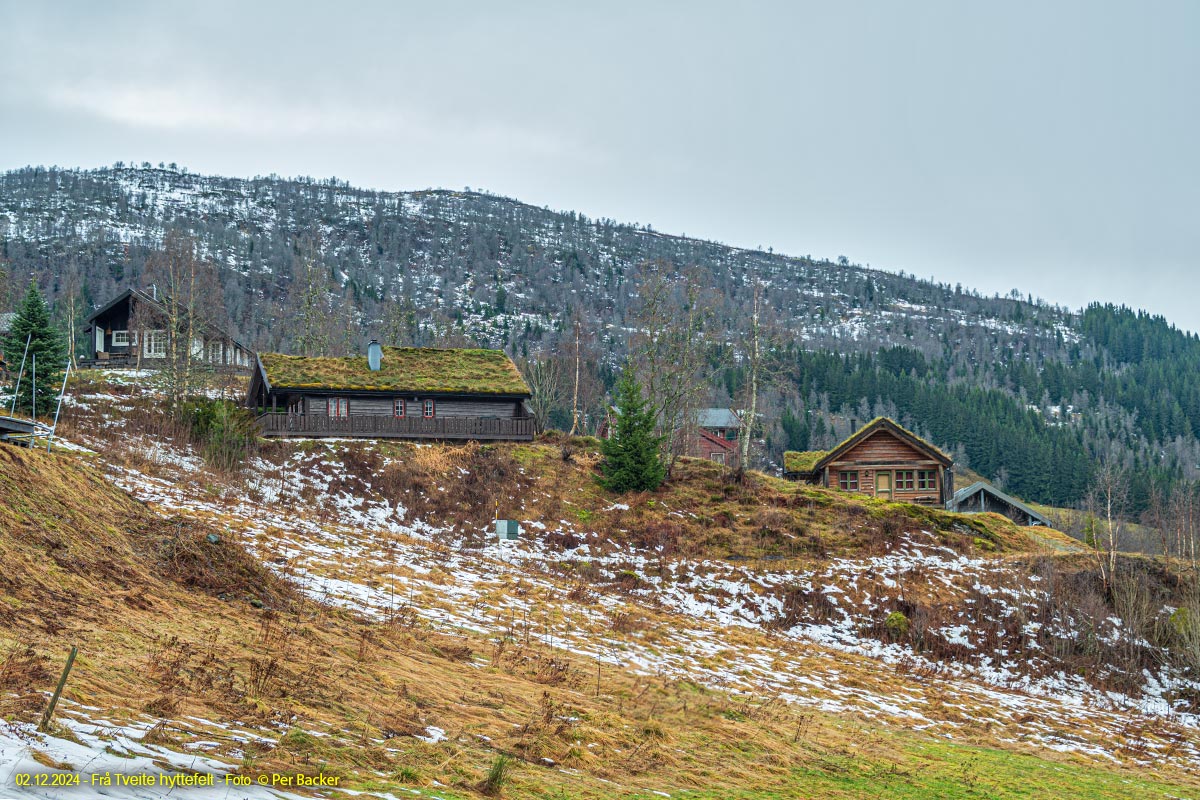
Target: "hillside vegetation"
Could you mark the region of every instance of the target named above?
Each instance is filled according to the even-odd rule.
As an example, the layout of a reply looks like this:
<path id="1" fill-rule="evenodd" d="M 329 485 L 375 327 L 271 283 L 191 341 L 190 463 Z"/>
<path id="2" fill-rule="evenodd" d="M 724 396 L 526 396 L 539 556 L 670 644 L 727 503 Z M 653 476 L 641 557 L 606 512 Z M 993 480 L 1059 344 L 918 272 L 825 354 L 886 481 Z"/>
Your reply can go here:
<path id="1" fill-rule="evenodd" d="M 994 515 L 973 517 L 858 498 L 754 475 L 745 487 L 730 483 L 715 464 L 688 460 L 659 492 L 618 497 L 596 489 L 594 443 L 563 439 L 524 445 L 418 446 L 404 443 L 269 441 L 234 472 L 207 468 L 190 438 L 155 413 L 156 391 L 113 375 L 114 380 L 80 385 L 64 429 L 94 452 L 67 455 L 0 447 L 0 551 L 7 562 L 34 566 L 0 581 L 0 712 L 13 721 L 0 730 L 0 774 L 14 756 L 57 769 L 179 768 L 200 755 L 207 769 L 255 774 L 320 770 L 346 779 L 345 789 L 402 796 L 476 797 L 500 754 L 516 765 L 500 792 L 509 797 L 853 797 L 1194 796 L 1200 789 L 1195 685 L 1186 666 L 1153 637 L 1167 601 L 1181 602 L 1167 577 L 1136 558 L 1123 561 L 1147 592 L 1111 602 L 1097 592 L 1089 554 L 1055 532 L 1021 529 Z M 70 643 L 82 648 L 53 737 L 30 730 Z M 522 521 L 521 540 L 498 544 L 488 530 L 496 513 Z"/>
<path id="2" fill-rule="evenodd" d="M 738 405 L 748 382 L 742 344 L 756 282 L 774 338 L 772 380 L 760 398 L 766 442 L 762 465 L 778 464 L 783 450 L 826 449 L 849 432 L 852 421 L 890 415 L 1025 500 L 1065 506 L 1085 505 L 1099 460 L 1128 470 L 1128 511 L 1134 515 L 1196 504 L 1200 440 L 1200 381 L 1193 366 L 1200 357 L 1200 342 L 1158 317 L 1098 304 L 1077 314 L 1018 292 L 987 298 L 967 289 L 869 269 L 844 257 L 832 260 L 736 248 L 657 232 L 653 228 L 538 208 L 507 198 L 470 191 L 375 192 L 332 180 L 214 177 L 143 163 L 90 171 L 31 168 L 0 174 L 0 309 L 10 306 L 30 273 L 36 276 L 63 322 L 79 333 L 88 311 L 131 284 L 152 282 L 145 269 L 169 229 L 192 235 L 220 284 L 208 302 L 227 313 L 230 331 L 259 351 L 357 354 L 371 337 L 393 345 L 481 345 L 502 348 L 519 361 L 553 362 L 544 413 L 551 426 L 570 428 L 572 407 L 561 384 L 571 352 L 582 351 L 582 399 L 586 432 L 595 432 L 620 363 L 647 338 L 689 319 L 700 322 L 682 338 L 696 341 L 695 369 L 686 377 L 701 384 L 699 404 Z"/>

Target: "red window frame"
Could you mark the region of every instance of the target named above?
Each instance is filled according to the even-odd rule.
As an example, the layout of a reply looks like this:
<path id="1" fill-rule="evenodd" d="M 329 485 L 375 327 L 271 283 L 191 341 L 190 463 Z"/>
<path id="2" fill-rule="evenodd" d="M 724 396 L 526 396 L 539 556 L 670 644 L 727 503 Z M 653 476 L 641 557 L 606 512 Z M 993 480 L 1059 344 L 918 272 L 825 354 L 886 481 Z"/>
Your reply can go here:
<path id="1" fill-rule="evenodd" d="M 327 398 L 327 415 L 332 418 L 347 418 L 349 415 L 349 403 L 348 398 L 336 397 Z"/>
<path id="2" fill-rule="evenodd" d="M 396 398 L 394 401 L 394 405 L 393 409 L 394 417 L 401 418 L 406 417 L 406 401 L 402 398 Z"/>
<path id="3" fill-rule="evenodd" d="M 426 399 L 423 404 L 423 412 L 422 416 L 425 418 L 433 418 L 435 415 L 435 401 L 432 399 Z"/>

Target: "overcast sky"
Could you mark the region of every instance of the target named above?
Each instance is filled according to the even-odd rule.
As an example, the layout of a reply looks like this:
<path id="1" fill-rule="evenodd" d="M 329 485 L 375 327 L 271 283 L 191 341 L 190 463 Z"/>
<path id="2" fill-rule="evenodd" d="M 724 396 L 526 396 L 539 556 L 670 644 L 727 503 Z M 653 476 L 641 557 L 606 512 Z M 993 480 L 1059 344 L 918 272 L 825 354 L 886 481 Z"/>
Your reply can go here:
<path id="1" fill-rule="evenodd" d="M 93 167 L 124 161 L 176 162 L 194 171 L 240 176 L 264 174 L 332 176 L 380 189 L 481 188 L 545 206 L 652 225 L 657 229 L 797 255 L 834 256 L 1001 293 L 1014 288 L 1075 308 L 1098 298 L 1144 307 L 1200 332 L 1200 2 L 1138 2 L 614 3 L 192 3 L 37 3 L 0 0 L 0 170 L 31 164 Z"/>

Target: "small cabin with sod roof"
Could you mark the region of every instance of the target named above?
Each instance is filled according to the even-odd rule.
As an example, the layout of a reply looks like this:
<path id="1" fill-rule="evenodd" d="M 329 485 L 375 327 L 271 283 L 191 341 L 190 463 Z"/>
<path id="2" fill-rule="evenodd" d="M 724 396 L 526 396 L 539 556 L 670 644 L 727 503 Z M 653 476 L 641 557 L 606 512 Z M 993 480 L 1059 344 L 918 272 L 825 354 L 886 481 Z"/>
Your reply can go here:
<path id="1" fill-rule="evenodd" d="M 785 452 L 784 457 L 784 477 L 895 501 L 944 506 L 953 494 L 952 459 L 945 453 L 888 418 L 876 418 L 829 451 Z"/>
<path id="2" fill-rule="evenodd" d="M 366 355 L 343 357 L 309 357 L 270 353 L 258 353 L 248 389 L 246 405 L 255 410 L 264 436 L 391 438 L 450 440 L 533 440 L 535 423 L 526 406 L 531 392 L 514 364 L 502 350 L 383 347 L 373 340 Z"/>

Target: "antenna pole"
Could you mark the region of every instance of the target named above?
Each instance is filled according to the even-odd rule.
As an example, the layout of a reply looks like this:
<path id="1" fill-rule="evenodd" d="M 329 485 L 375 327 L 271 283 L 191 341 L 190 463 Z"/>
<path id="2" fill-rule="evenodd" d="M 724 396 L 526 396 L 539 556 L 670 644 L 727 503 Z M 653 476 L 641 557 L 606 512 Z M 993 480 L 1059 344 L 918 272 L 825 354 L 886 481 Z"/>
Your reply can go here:
<path id="1" fill-rule="evenodd" d="M 32 380 L 31 399 L 32 409 L 31 418 L 34 423 L 36 428 L 36 363 L 36 352 L 32 357 Z M 28 447 L 32 449 L 35 436 L 31 430 Z"/>
<path id="2" fill-rule="evenodd" d="M 71 361 L 68 359 L 67 367 L 58 399 L 52 428 L 49 435 L 47 445 L 47 453 L 51 453 L 51 446 L 56 430 L 66 386 L 71 369 Z"/>
<path id="3" fill-rule="evenodd" d="M 31 339 L 32 333 L 27 334 L 27 340 L 21 362 L 18 380 L 14 389 L 12 404 L 10 411 L 10 416 L 15 416 L 15 407 L 19 392 L 20 383 L 23 377 L 23 373 Z"/>

